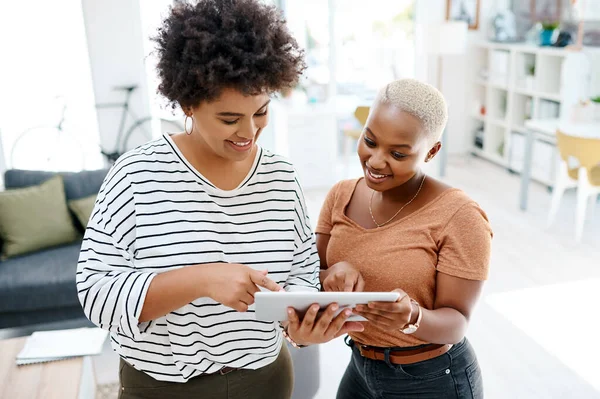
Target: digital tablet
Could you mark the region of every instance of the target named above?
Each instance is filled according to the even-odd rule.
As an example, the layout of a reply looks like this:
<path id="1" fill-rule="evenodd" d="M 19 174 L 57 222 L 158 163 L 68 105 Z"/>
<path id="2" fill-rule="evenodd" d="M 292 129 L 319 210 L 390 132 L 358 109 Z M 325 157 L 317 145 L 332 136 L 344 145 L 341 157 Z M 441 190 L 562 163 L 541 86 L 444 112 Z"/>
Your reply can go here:
<path id="1" fill-rule="evenodd" d="M 323 311 L 330 303 L 337 303 L 340 308 L 336 313 L 336 315 L 348 307 L 352 308 L 359 304 L 367 304 L 374 301 L 381 302 L 395 302 L 399 297 L 399 293 L 395 292 L 271 292 L 263 291 L 255 293 L 255 315 L 258 320 L 271 321 L 285 321 L 288 319 L 287 314 L 287 307 L 293 307 L 302 316 L 312 304 L 318 304 Z M 347 320 L 356 321 L 365 321 L 366 319 L 358 315 L 351 315 Z"/>

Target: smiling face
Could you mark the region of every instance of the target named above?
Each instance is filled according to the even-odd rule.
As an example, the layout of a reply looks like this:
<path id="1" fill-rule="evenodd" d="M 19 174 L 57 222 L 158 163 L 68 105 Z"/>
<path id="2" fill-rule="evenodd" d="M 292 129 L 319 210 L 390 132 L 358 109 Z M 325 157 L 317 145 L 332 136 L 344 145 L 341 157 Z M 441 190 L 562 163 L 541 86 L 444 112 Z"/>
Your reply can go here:
<path id="1" fill-rule="evenodd" d="M 232 161 L 242 161 L 252 154 L 256 142 L 262 130 L 268 124 L 268 106 L 270 99 L 266 93 L 252 96 L 245 95 L 235 89 L 225 89 L 216 100 L 209 102 L 203 102 L 198 106 L 188 109 L 185 113 L 193 119 L 193 135 L 204 143 L 216 156 Z"/>
<path id="2" fill-rule="evenodd" d="M 358 153 L 364 172 L 366 183 L 371 189 L 382 192 L 401 186 L 413 177 L 418 171 L 422 163 L 431 160 L 439 150 L 441 144 L 437 143 L 431 148 L 429 139 L 419 119 L 395 106 L 388 103 L 377 102 L 372 108 L 359 142 Z"/>

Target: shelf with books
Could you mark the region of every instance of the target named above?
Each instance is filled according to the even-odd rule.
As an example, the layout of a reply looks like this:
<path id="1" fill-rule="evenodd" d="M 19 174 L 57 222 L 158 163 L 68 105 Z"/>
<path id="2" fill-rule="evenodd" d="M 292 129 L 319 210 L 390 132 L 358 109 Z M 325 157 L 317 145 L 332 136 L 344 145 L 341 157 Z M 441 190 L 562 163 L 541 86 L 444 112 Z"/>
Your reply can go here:
<path id="1" fill-rule="evenodd" d="M 527 44 L 508 44 L 484 42 L 475 45 L 474 51 L 480 64 L 486 67 L 485 73 L 473 73 L 472 78 L 473 84 L 469 86 L 474 106 L 470 110 L 470 125 L 474 139 L 472 148 L 474 154 L 508 167 L 512 146 L 518 145 L 519 141 L 528 131 L 525 124 L 528 119 L 558 117 L 560 113 L 563 59 L 568 55 L 568 50 L 556 48 L 543 48 Z M 484 106 L 484 115 L 479 111 L 478 104 Z"/>

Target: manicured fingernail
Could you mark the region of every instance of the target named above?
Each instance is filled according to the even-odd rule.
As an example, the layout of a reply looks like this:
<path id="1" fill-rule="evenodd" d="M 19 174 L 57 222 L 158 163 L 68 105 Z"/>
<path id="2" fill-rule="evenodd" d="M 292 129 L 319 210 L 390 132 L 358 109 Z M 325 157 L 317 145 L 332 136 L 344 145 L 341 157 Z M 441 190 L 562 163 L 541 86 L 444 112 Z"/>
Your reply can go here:
<path id="1" fill-rule="evenodd" d="M 338 306 L 339 305 L 336 304 L 332 305 L 332 309 L 333 311 L 337 311 L 338 310 Z"/>
<path id="2" fill-rule="evenodd" d="M 317 306 L 313 306 L 311 310 L 314 312 L 317 312 L 319 309 L 319 307 Z"/>
<path id="3" fill-rule="evenodd" d="M 344 312 L 346 316 L 350 316 L 352 313 L 350 309 L 345 310 Z"/>
<path id="4" fill-rule="evenodd" d="M 289 315 L 293 314 L 293 313 L 292 309 L 289 309 L 289 307 L 287 311 L 289 313 L 287 314 L 291 314 Z"/>
<path id="5" fill-rule="evenodd" d="M 368 306 L 369 308 L 373 308 L 374 306 L 374 304 L 373 303 L 369 303 Z"/>

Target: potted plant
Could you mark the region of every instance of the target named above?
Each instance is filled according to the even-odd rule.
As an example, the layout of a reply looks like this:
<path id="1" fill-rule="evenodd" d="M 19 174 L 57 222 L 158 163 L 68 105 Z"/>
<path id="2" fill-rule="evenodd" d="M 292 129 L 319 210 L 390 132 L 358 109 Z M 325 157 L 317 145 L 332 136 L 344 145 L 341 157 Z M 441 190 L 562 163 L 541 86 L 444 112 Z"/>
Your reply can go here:
<path id="1" fill-rule="evenodd" d="M 541 23 L 542 29 L 540 33 L 540 46 L 551 46 L 554 42 L 558 33 L 559 23 L 558 21 L 546 21 Z"/>

